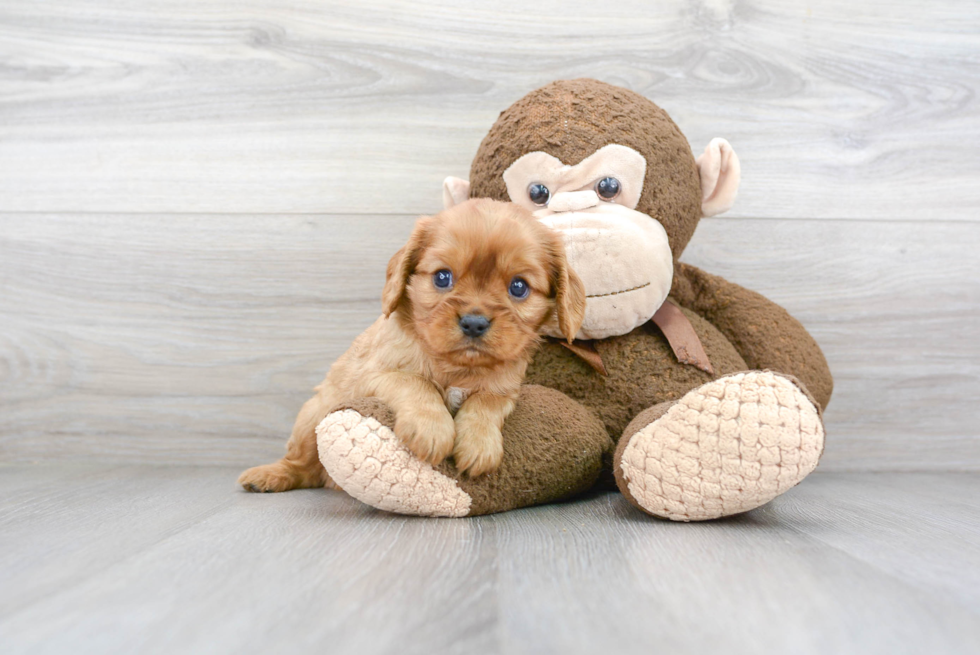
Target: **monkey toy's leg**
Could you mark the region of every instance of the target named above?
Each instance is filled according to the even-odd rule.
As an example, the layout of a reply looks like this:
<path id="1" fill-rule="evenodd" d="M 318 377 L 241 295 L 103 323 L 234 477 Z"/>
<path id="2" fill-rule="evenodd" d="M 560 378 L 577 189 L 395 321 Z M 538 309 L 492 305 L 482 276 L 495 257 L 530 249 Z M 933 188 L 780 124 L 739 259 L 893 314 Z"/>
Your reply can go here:
<path id="1" fill-rule="evenodd" d="M 678 303 L 707 320 L 729 340 L 750 369 L 779 371 L 800 381 L 822 410 L 826 408 L 832 394 L 833 380 L 825 357 L 814 339 L 799 322 L 780 306 L 755 292 L 687 264 L 676 263 L 671 295 Z"/>
<path id="2" fill-rule="evenodd" d="M 341 406 L 330 413 L 316 428 L 320 458 L 331 478 L 350 495 L 376 508 L 403 514 L 456 517 L 481 515 L 560 500 L 592 488 L 603 468 L 603 457 L 611 455 L 612 442 L 602 423 L 594 413 L 558 391 L 534 385 L 523 386 L 515 408 L 505 422 L 502 430 L 504 453 L 501 465 L 495 472 L 473 477 L 458 473 L 451 459 L 435 467 L 414 457 L 393 432 L 394 414 L 385 404 L 374 398 L 362 398 Z"/>
<path id="3" fill-rule="evenodd" d="M 692 390 L 676 402 L 662 403 L 640 413 L 625 430 L 614 455 L 614 471 L 619 489 L 636 506 L 651 515 L 678 521 L 708 520 L 744 512 L 763 505 L 800 482 L 816 467 L 824 447 L 824 428 L 816 402 L 796 379 L 767 371 L 750 371 L 722 377 Z"/>

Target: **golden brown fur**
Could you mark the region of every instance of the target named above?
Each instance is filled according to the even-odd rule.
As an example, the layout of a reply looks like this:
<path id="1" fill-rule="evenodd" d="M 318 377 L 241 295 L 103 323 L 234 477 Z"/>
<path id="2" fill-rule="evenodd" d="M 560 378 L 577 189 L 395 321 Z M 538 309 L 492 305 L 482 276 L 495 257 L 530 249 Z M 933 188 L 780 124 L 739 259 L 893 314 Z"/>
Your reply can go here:
<path id="1" fill-rule="evenodd" d="M 315 427 L 336 405 L 370 395 L 384 401 L 396 414 L 395 434 L 420 458 L 436 465 L 452 454 L 458 469 L 475 476 L 496 470 L 503 454 L 500 428 L 512 409 L 543 323 L 554 319 L 569 341 L 576 335 L 585 314 L 584 286 L 566 264 L 562 239 L 519 206 L 485 199 L 465 202 L 435 216 L 420 218 L 407 244 L 390 260 L 382 298 L 384 314 L 337 360 L 297 417 L 283 460 L 246 470 L 238 480 L 249 491 L 284 491 L 295 488 L 332 485 L 317 456 Z M 474 313 L 490 319 L 490 327 L 482 337 L 466 337 L 459 326 L 461 316 Z M 516 299 L 507 292 L 514 277 L 524 278 L 532 290 L 526 299 Z M 445 268 L 453 272 L 454 284 L 449 291 L 435 287 L 432 275 Z M 453 387 L 469 393 L 453 417 L 449 402 Z"/>

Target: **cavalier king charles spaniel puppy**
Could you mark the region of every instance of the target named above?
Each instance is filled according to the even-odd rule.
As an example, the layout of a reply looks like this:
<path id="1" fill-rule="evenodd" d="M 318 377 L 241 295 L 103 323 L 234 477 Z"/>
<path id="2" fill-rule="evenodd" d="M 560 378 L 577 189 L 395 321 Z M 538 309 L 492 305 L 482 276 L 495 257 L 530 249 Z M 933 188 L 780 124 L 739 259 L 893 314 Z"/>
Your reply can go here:
<path id="1" fill-rule="evenodd" d="M 394 432 L 418 458 L 436 465 L 452 454 L 457 469 L 473 477 L 496 471 L 503 455 L 501 427 L 513 408 L 543 324 L 553 324 L 571 342 L 582 324 L 585 310 L 584 284 L 567 265 L 562 237 L 515 204 L 475 198 L 417 222 L 407 244 L 390 259 L 382 297 L 383 313 L 332 366 L 324 381 L 300 411 L 287 446 L 287 455 L 278 462 L 245 470 L 238 480 L 249 491 L 282 491 L 305 487 L 333 486 L 318 457 L 315 428 L 336 406 L 359 397 L 376 397 L 392 408 L 396 418 Z"/>

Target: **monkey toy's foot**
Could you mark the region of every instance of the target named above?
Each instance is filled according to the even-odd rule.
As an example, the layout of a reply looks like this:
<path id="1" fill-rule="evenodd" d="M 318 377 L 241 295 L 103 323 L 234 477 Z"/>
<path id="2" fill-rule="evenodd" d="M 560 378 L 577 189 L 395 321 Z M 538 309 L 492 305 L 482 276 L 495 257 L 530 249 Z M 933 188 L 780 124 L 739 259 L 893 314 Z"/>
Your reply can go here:
<path id="1" fill-rule="evenodd" d="M 503 431 L 504 456 L 500 467 L 494 472 L 474 477 L 459 473 L 450 459 L 434 467 L 416 458 L 393 432 L 395 415 L 386 405 L 374 398 L 361 398 L 333 410 L 316 428 L 319 457 L 327 472 L 337 485 L 350 495 L 378 509 L 409 515 L 452 517 L 472 516 L 502 511 L 564 499 L 592 487 L 601 472 L 603 456 L 611 451 L 611 441 L 599 418 L 584 407 L 557 391 L 532 385 L 523 386 L 516 408 L 505 423 Z"/>
<path id="2" fill-rule="evenodd" d="M 747 511 L 763 505 L 797 484 L 816 467 L 824 447 L 824 429 L 818 409 L 805 390 L 794 379 L 768 371 L 751 371 L 722 377 L 689 392 L 677 402 L 657 405 L 639 414 L 624 432 L 613 459 L 619 490 L 636 506 L 652 515 L 677 521 L 709 520 Z"/>
<path id="3" fill-rule="evenodd" d="M 321 461 L 332 478 L 346 493 L 375 508 L 397 513 L 426 516 L 459 517 L 469 515 L 473 500 L 450 476 L 416 457 L 394 433 L 394 414 L 384 403 L 372 398 L 362 398 L 330 413 L 316 428 L 318 450 Z"/>

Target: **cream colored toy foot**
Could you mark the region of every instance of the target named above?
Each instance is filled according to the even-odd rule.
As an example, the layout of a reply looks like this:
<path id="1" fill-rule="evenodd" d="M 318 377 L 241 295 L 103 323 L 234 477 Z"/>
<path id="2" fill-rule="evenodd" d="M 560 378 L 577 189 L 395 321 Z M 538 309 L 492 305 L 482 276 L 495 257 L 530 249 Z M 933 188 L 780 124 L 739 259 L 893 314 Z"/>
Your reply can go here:
<path id="1" fill-rule="evenodd" d="M 613 460 L 619 489 L 639 508 L 652 515 L 678 521 L 709 520 L 748 511 L 766 503 L 800 482 L 816 467 L 824 448 L 824 427 L 816 405 L 801 386 L 791 378 L 767 371 L 750 371 L 720 378 L 691 391 L 675 403 L 660 405 L 643 412 L 625 431 Z"/>
<path id="2" fill-rule="evenodd" d="M 456 481 L 415 457 L 393 432 L 394 417 L 386 406 L 374 399 L 363 399 L 354 407 L 331 412 L 316 428 L 318 449 L 321 461 L 330 476 L 340 488 L 353 497 L 375 508 L 402 514 L 445 517 L 460 517 L 470 514 L 472 498 L 459 487 Z"/>

